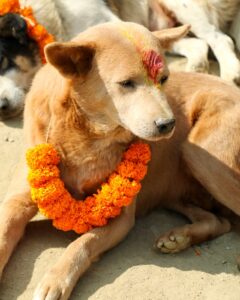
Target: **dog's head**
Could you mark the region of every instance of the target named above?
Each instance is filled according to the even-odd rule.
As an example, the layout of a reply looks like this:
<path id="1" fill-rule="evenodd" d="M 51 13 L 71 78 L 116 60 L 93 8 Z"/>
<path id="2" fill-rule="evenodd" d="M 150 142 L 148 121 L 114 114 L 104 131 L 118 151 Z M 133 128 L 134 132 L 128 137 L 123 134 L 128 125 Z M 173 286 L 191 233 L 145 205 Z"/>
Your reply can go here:
<path id="1" fill-rule="evenodd" d="M 101 127 L 103 132 L 108 132 L 120 126 L 131 132 L 138 137 L 148 140 L 157 140 L 163 137 L 169 137 L 173 131 L 175 123 L 174 117 L 165 95 L 164 90 L 169 74 L 163 53 L 163 47 L 169 46 L 169 44 L 185 35 L 188 31 L 188 26 L 181 27 L 152 33 L 142 26 L 130 23 L 117 22 L 96 26 L 81 34 L 70 43 L 54 43 L 46 47 L 46 55 L 48 62 L 54 66 L 68 83 L 70 87 L 70 98 L 74 99 L 75 103 L 85 114 L 89 120 Z"/>
<path id="2" fill-rule="evenodd" d="M 0 17 L 0 120 L 12 117 L 18 114 L 23 110 L 25 94 L 29 89 L 33 76 L 41 64 L 41 63 L 38 57 L 39 55 L 37 46 L 35 42 L 28 38 L 26 21 L 17 14 L 7 14 Z"/>

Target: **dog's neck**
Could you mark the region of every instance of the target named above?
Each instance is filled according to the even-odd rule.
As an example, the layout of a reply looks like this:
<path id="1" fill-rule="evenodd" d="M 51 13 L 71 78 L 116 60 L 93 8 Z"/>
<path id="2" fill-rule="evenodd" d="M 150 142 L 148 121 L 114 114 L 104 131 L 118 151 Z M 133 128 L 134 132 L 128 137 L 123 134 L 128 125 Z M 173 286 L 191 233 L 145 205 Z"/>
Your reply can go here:
<path id="1" fill-rule="evenodd" d="M 112 131 L 107 128 L 104 131 L 104 125 L 95 121 L 93 116 L 88 116 L 76 100 L 70 97 L 70 93 L 66 93 L 65 98 L 62 103 L 58 103 L 58 108 L 53 110 L 50 118 L 49 129 L 49 135 L 48 142 L 54 144 L 61 157 L 61 175 L 67 187 L 72 193 L 78 197 L 94 192 L 105 179 L 115 170 L 116 166 L 121 160 L 122 154 L 134 137 L 130 132 L 120 126 L 115 127 Z M 57 114 L 54 113 L 56 110 Z"/>
<path id="2" fill-rule="evenodd" d="M 108 119 L 104 120 L 104 114 L 98 111 L 96 112 L 90 112 L 81 105 L 81 99 L 76 99 L 72 96 L 71 91 L 66 94 L 64 99 L 58 108 L 56 114 L 53 112 L 57 109 L 54 109 L 51 115 L 49 124 L 50 140 L 57 145 L 62 145 L 65 140 L 61 139 L 62 134 L 68 133 L 67 143 L 72 136 L 80 144 L 87 142 L 89 147 L 94 147 L 96 143 L 99 150 L 99 144 L 102 144 L 102 147 L 114 144 L 114 143 L 121 144 L 129 144 L 134 137 L 130 132 L 119 125 L 112 123 L 112 121 Z M 57 141 L 59 136 L 61 141 Z M 58 117 L 60 113 L 61 118 Z"/>

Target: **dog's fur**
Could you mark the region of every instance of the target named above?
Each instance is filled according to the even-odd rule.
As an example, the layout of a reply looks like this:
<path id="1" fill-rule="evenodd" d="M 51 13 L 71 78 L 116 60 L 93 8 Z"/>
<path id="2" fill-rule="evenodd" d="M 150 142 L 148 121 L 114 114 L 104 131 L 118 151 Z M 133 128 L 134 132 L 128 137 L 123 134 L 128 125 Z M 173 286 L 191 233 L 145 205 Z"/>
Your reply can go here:
<path id="1" fill-rule="evenodd" d="M 234 45 L 233 40 L 227 35 L 229 35 L 235 40 L 238 50 L 240 50 L 240 1 L 238 0 L 178 0 L 150 0 L 155 7 L 155 12 L 158 13 L 158 18 L 165 20 L 164 28 L 168 27 L 171 23 L 191 24 L 191 32 L 199 39 L 193 38 L 184 39 L 173 45 L 173 51 L 187 57 L 188 61 L 187 69 L 191 71 L 207 71 L 208 67 L 208 47 L 209 45 L 220 65 L 220 73 L 222 78 L 231 82 L 240 84 L 240 63 L 234 51 Z"/>
<path id="2" fill-rule="evenodd" d="M 191 220 L 193 224 L 171 230 L 157 240 L 155 245 L 161 252 L 174 253 L 229 231 L 231 227 L 229 221 L 212 213 L 211 209 L 216 208 L 220 211 L 222 205 L 240 216 L 240 169 L 239 162 L 240 140 L 240 90 L 213 76 L 190 73 L 173 73 L 160 89 L 146 82 L 140 55 L 135 44 L 128 39 L 123 32 L 128 31 L 136 37 L 145 41 L 148 49 L 154 50 L 162 55 L 163 46 L 175 41 L 187 33 L 188 27 L 174 28 L 152 34 L 142 26 L 131 23 L 118 23 L 100 25 L 87 30 L 81 34 L 71 42 L 63 43 L 55 43 L 47 47 L 46 52 L 49 63 L 41 69 L 35 78 L 26 102 L 24 128 L 28 147 L 45 142 L 47 136 L 50 143 L 54 144 L 61 156 L 61 175 L 68 189 L 76 196 L 80 198 L 95 191 L 99 185 L 115 168 L 123 152 L 132 140 L 141 138 L 148 141 L 152 150 L 152 159 L 150 163 L 148 173 L 136 202 L 123 210 L 121 215 L 102 228 L 96 228 L 81 236 L 67 247 L 66 251 L 56 265 L 48 271 L 36 290 L 34 299 L 67 299 L 78 279 L 98 256 L 120 242 L 134 225 L 135 214 L 141 214 L 158 205 L 179 211 Z M 0 209 L 0 273 L 3 270 L 14 248 L 23 234 L 26 224 L 38 211 L 30 196 L 27 180 L 25 161 Z M 171 120 L 174 114 L 177 125 L 175 131 L 162 134 L 156 126 L 156 120 Z M 158 77 L 159 82 L 169 73 L 165 63 Z M 121 84 L 131 79 L 132 85 Z"/>
<path id="3" fill-rule="evenodd" d="M 0 119 L 12 117 L 22 112 L 23 108 L 25 94 L 28 90 L 31 81 L 36 72 L 39 68 L 40 62 L 37 45 L 28 37 L 26 23 L 19 15 L 13 14 L 8 14 L 0 17 Z"/>

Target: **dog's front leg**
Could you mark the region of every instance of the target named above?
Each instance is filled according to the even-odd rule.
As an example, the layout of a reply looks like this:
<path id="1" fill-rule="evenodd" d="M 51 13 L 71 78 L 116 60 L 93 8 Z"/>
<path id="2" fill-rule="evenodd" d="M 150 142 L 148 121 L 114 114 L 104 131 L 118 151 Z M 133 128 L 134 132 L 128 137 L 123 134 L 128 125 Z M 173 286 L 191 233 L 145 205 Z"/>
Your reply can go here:
<path id="1" fill-rule="evenodd" d="M 61 258 L 51 270 L 47 272 L 43 279 L 38 286 L 34 294 L 34 300 L 63 300 L 68 299 L 79 277 L 88 269 L 91 264 L 98 256 L 118 244 L 128 233 L 134 225 L 135 219 L 135 201 L 133 204 L 125 208 L 124 209 L 119 217 L 110 221 L 108 225 L 104 227 L 94 229 L 78 238 L 78 239 L 69 245 Z"/>
<path id="2" fill-rule="evenodd" d="M 37 213 L 37 208 L 35 204 L 31 200 L 29 187 L 27 181 L 27 170 L 25 160 L 22 160 L 18 166 L 18 168 L 14 176 L 5 199 L 0 206 L 0 276 L 12 253 L 15 247 L 21 238 L 24 232 L 26 225 L 31 218 Z"/>
<path id="3" fill-rule="evenodd" d="M 31 201 L 29 192 L 27 191 L 12 196 L 8 198 L 1 204 L 0 211 L 0 276 L 12 253 L 15 247 L 21 238 L 24 232 L 26 225 L 31 218 L 36 214 L 37 210 L 36 205 Z"/>

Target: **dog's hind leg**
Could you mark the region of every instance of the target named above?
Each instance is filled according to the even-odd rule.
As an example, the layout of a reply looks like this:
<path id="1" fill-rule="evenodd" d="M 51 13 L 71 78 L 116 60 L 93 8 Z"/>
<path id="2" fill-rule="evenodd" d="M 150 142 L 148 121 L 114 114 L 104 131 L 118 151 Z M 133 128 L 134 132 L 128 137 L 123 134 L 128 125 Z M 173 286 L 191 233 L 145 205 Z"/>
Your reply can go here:
<path id="1" fill-rule="evenodd" d="M 240 215 L 240 186 L 239 155 L 240 151 L 239 147 L 240 143 L 239 130 L 239 114 L 237 107 L 233 107 L 234 111 L 224 112 L 219 115 L 216 112 L 211 120 L 211 111 L 203 113 L 196 122 L 188 138 L 188 141 L 184 143 L 182 150 L 183 156 L 186 163 L 192 174 L 213 197 L 215 199 L 230 209 L 236 214 Z M 192 206 L 184 207 L 179 206 L 174 208 L 188 217 L 193 223 L 193 224 L 171 230 L 157 241 L 157 246 L 163 252 L 177 252 L 193 244 L 201 242 L 222 234 L 230 230 L 230 225 L 228 221 L 224 219 L 220 219 L 212 213 L 205 211 L 200 208 Z"/>
<path id="2" fill-rule="evenodd" d="M 183 153 L 184 159 L 190 169 L 192 174 L 213 197 L 215 199 L 231 210 L 236 214 L 240 216 L 240 166 L 239 162 L 240 144 L 239 130 L 240 124 L 239 116 L 235 116 L 240 113 L 235 107 L 235 111 L 228 112 L 227 121 L 225 117 L 227 115 L 223 113 L 220 122 L 216 116 L 215 124 L 219 124 L 214 128 L 214 123 L 209 122 L 209 124 L 205 118 L 203 121 L 199 120 L 189 136 L 188 140 L 183 146 Z M 209 125 L 212 124 L 211 131 Z"/>
<path id="3" fill-rule="evenodd" d="M 29 188 L 26 181 L 26 175 L 21 166 L 20 170 L 22 175 L 16 174 L 15 179 L 12 186 L 9 190 L 9 193 L 3 202 L 0 207 L 0 276 L 8 261 L 17 243 L 18 243 L 22 236 L 27 223 L 37 212 L 37 208 L 35 204 L 31 201 L 30 195 Z"/>
<path id="4" fill-rule="evenodd" d="M 54 267 L 48 271 L 38 286 L 34 294 L 33 300 L 43 300 L 47 299 L 56 300 L 64 300 L 68 299 L 74 286 L 81 275 L 88 269 L 92 262 L 96 260 L 101 254 L 118 244 L 128 233 L 133 226 L 135 221 L 135 202 L 133 204 L 125 208 L 119 217 L 109 222 L 109 224 L 104 227 L 94 229 L 78 238 L 78 239 L 70 244 L 63 255 Z"/>
<path id="5" fill-rule="evenodd" d="M 185 205 L 178 203 L 173 209 L 181 213 L 191 220 L 193 224 L 188 224 L 183 226 L 174 228 L 160 236 L 155 243 L 154 248 L 164 253 L 175 253 L 184 250 L 192 245 L 200 243 L 218 236 L 223 234 L 229 231 L 231 227 L 230 223 L 224 218 L 219 218 L 210 212 L 204 210 L 199 207 L 192 205 Z"/>

